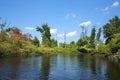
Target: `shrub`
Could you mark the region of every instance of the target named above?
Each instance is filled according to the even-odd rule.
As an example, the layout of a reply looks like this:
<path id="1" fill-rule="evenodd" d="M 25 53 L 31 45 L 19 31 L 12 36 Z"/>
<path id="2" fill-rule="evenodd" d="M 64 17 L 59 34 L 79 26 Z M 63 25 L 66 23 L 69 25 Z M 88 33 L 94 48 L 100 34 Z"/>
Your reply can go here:
<path id="1" fill-rule="evenodd" d="M 82 53 L 87 53 L 88 52 L 86 48 L 81 48 L 77 50 Z"/>

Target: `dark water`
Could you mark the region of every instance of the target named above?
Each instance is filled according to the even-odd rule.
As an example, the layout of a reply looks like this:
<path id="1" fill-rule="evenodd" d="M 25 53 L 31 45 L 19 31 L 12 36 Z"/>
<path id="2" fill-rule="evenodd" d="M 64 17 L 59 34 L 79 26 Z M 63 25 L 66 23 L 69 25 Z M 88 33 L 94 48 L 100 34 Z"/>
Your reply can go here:
<path id="1" fill-rule="evenodd" d="M 110 61 L 96 57 L 92 57 L 87 55 L 69 55 L 59 54 L 57 55 L 48 55 L 33 57 L 16 57 L 0 58 L 0 80 L 120 80 L 120 66 L 116 63 L 114 63 Z"/>

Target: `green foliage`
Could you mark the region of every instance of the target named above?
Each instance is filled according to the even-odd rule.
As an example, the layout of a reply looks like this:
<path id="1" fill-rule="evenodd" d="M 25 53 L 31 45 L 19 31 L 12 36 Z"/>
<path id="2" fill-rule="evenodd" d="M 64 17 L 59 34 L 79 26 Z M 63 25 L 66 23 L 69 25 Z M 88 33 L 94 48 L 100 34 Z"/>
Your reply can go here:
<path id="1" fill-rule="evenodd" d="M 97 53 L 102 54 L 111 54 L 110 50 L 108 46 L 104 44 L 99 44 L 99 46 L 98 44 L 96 48 L 97 52 Z"/>
<path id="2" fill-rule="evenodd" d="M 40 32 L 42 35 L 42 44 L 45 46 L 50 46 L 48 47 L 52 46 L 50 44 L 51 39 L 50 28 L 48 25 L 49 24 L 43 24 L 42 27 L 37 27 L 36 30 Z"/>
<path id="3" fill-rule="evenodd" d="M 59 43 L 59 47 L 65 48 L 65 45 L 67 44 L 63 43 Z"/>
<path id="4" fill-rule="evenodd" d="M 58 40 L 52 39 L 51 40 L 51 47 L 57 47 L 58 46 L 57 41 Z"/>
<path id="5" fill-rule="evenodd" d="M 120 33 L 120 18 L 117 16 L 116 16 L 110 20 L 109 19 L 109 23 L 105 24 L 103 27 L 103 29 L 104 37 L 108 39 L 114 34 Z M 108 41 L 108 40 L 107 39 L 107 41 Z"/>
<path id="6" fill-rule="evenodd" d="M 120 34 L 118 33 L 119 34 L 114 34 L 112 39 L 111 39 L 107 45 L 108 47 L 109 45 L 110 50 L 113 54 L 117 53 L 120 48 Z"/>
<path id="7" fill-rule="evenodd" d="M 77 45 L 80 47 L 83 47 L 87 45 L 88 43 L 87 39 L 81 39 L 81 38 L 77 41 Z"/>
<path id="8" fill-rule="evenodd" d="M 39 43 L 39 39 L 35 36 L 33 40 L 34 45 L 38 47 L 39 47 L 40 41 Z"/>
<path id="9" fill-rule="evenodd" d="M 120 48 L 116 54 L 119 56 L 120 56 Z"/>
<path id="10" fill-rule="evenodd" d="M 3 31 L 6 26 L 7 23 L 6 22 L 2 22 L 1 24 L 0 22 L 0 31 Z M 0 19 L 1 21 L 1 17 Z"/>
<path id="11" fill-rule="evenodd" d="M 9 38 L 7 34 L 3 29 L 0 33 L 0 42 L 8 41 L 6 40 Z"/>
<path id="12" fill-rule="evenodd" d="M 69 45 L 69 48 L 76 48 L 77 47 L 75 41 L 71 41 Z"/>
<path id="13" fill-rule="evenodd" d="M 86 48 L 81 48 L 77 50 L 82 53 L 87 53 L 88 52 Z"/>
<path id="14" fill-rule="evenodd" d="M 90 45 L 91 43 L 90 47 L 92 48 L 95 48 L 95 42 L 96 30 L 94 26 L 92 29 L 92 30 L 90 38 Z"/>
<path id="15" fill-rule="evenodd" d="M 96 39 L 98 41 L 100 41 L 101 32 L 101 28 L 99 28 L 99 30 L 97 34 Z"/>

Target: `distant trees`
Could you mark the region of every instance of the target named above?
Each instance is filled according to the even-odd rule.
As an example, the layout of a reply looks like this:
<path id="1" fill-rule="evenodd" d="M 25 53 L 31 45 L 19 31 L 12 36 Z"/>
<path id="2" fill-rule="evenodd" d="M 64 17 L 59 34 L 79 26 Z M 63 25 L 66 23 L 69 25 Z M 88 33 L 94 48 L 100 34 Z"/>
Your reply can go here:
<path id="1" fill-rule="evenodd" d="M 66 32 L 64 36 L 65 42 L 61 43 L 59 43 L 59 47 L 65 48 L 71 50 L 71 49 L 75 49 L 79 48 L 80 51 L 86 52 L 87 50 L 92 52 L 92 50 L 96 50 L 96 51 L 109 54 L 112 53 L 116 54 L 120 54 L 120 18 L 117 16 L 116 16 L 110 20 L 109 21 L 109 22 L 102 27 L 100 27 L 97 31 L 95 27 L 93 27 L 91 31 L 91 35 L 89 36 L 87 36 L 87 30 L 84 29 L 84 26 L 80 26 L 82 27 L 82 33 L 80 39 L 76 42 L 73 41 L 69 43 L 66 43 Z M 17 53 L 17 51 L 21 51 L 25 49 L 27 51 L 33 51 L 37 49 L 36 47 L 39 47 L 40 45 L 39 39 L 35 36 L 36 37 L 32 38 L 32 35 L 28 33 L 27 34 L 23 34 L 21 30 L 19 28 L 15 27 L 9 27 L 5 26 L 8 24 L 6 22 L 0 22 L 0 56 L 3 52 L 6 53 Z M 57 47 L 58 45 L 58 41 L 54 39 L 55 38 L 51 39 L 50 26 L 49 28 L 48 24 L 43 24 L 40 28 L 39 25 L 36 29 L 37 31 L 41 33 L 42 41 L 42 45 L 45 47 L 52 47 L 50 48 Z M 105 39 L 106 37 L 106 44 L 102 43 L 101 42 L 101 35 L 102 31 Z M 7 51 L 5 52 L 1 50 L 5 50 Z M 9 50 L 6 50 L 7 48 Z M 0 20 L 1 21 L 1 17 Z"/>
<path id="2" fill-rule="evenodd" d="M 53 39 L 51 39 L 51 46 L 49 47 L 57 47 L 58 45 L 58 44 L 57 40 Z"/>
<path id="3" fill-rule="evenodd" d="M 34 45 L 38 47 L 39 47 L 40 44 L 39 39 L 35 36 L 33 40 Z"/>
<path id="4" fill-rule="evenodd" d="M 88 40 L 86 39 L 84 39 L 80 38 L 77 42 L 78 47 L 86 47 L 87 43 L 88 45 Z"/>
<path id="5" fill-rule="evenodd" d="M 102 32 L 100 27 L 96 36 L 96 40 L 99 41 L 100 41 L 101 32 Z"/>
<path id="6" fill-rule="evenodd" d="M 90 38 L 90 45 L 91 43 L 90 47 L 95 48 L 95 42 L 96 30 L 94 26 L 92 29 L 92 30 Z"/>
<path id="7" fill-rule="evenodd" d="M 48 47 L 52 46 L 50 44 L 51 40 L 50 27 L 49 28 L 48 24 L 43 24 L 42 27 L 39 27 L 39 26 L 35 29 L 40 32 L 42 36 L 42 44 L 47 47 Z"/>

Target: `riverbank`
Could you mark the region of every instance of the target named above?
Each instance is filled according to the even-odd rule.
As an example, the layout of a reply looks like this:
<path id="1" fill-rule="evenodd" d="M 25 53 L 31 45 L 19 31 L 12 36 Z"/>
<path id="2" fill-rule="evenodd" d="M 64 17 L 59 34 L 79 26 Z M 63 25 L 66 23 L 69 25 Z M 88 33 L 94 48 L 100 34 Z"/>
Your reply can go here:
<path id="1" fill-rule="evenodd" d="M 56 53 L 54 54 L 59 53 L 78 53 L 77 49 L 68 48 L 56 47 L 52 48 L 48 47 L 31 47 L 26 49 L 22 49 L 15 47 L 16 48 L 8 47 L 10 48 L 4 47 L 0 47 L 1 51 L 0 49 L 0 55 L 1 57 L 8 56 L 37 56 L 47 54 L 51 54 Z"/>
<path id="2" fill-rule="evenodd" d="M 118 54 L 116 54 L 110 53 L 104 50 L 103 52 L 103 50 L 99 51 L 95 49 L 87 48 L 81 48 L 77 50 L 82 54 L 90 54 L 91 56 L 100 57 L 110 60 L 114 62 L 120 63 L 120 55 Z"/>
<path id="3" fill-rule="evenodd" d="M 116 55 L 114 55 L 110 54 L 112 55 L 102 54 L 94 53 L 96 54 L 93 53 L 92 55 L 92 53 L 89 55 L 93 56 L 97 57 L 95 56 L 100 57 L 107 59 L 116 63 L 120 63 L 120 56 Z"/>

